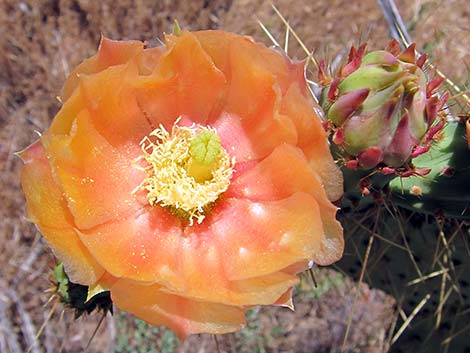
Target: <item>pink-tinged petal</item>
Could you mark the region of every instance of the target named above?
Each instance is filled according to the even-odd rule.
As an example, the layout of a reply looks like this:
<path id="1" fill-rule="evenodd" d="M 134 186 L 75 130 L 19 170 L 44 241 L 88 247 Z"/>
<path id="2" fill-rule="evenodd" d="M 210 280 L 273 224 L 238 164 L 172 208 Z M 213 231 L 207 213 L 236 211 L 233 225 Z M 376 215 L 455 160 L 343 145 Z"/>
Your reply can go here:
<path id="1" fill-rule="evenodd" d="M 158 283 L 165 286 L 167 292 L 186 297 L 234 305 L 271 304 L 288 289 L 299 281 L 291 272 L 278 272 L 244 280 L 229 281 L 224 272 L 223 263 L 226 255 L 220 252 L 219 245 L 208 226 L 203 224 L 187 227 L 184 234 L 179 220 L 167 210 L 157 206 L 147 212 L 141 213 L 118 222 L 107 223 L 88 231 L 79 232 L 81 240 L 104 268 L 115 277 L 150 283 Z"/>
<path id="2" fill-rule="evenodd" d="M 174 41 L 171 35 L 167 42 L 168 50 L 161 58 L 152 75 L 143 77 L 136 83 L 139 105 L 156 128 L 162 123 L 168 130 L 179 115 L 186 115 L 196 122 L 203 124 L 208 120 L 219 115 L 224 103 L 226 80 L 224 75 L 219 71 L 210 58 L 202 49 L 196 38 L 191 33 L 185 32 Z"/>
<path id="3" fill-rule="evenodd" d="M 143 51 L 144 43 L 140 41 L 115 41 L 102 37 L 97 54 L 86 60 L 74 69 L 69 76 L 63 87 L 62 98 L 65 102 L 73 93 L 79 83 L 79 76 L 83 74 L 93 74 L 102 71 L 111 66 L 126 64 L 127 62 Z"/>
<path id="4" fill-rule="evenodd" d="M 163 292 L 160 286 L 156 285 L 145 286 L 134 282 L 123 280 L 118 280 L 111 288 L 111 296 L 113 301 L 119 308 L 132 313 L 149 323 L 153 325 L 164 325 L 172 329 L 181 340 L 191 334 L 202 333 L 222 334 L 239 330 L 245 323 L 244 308 L 208 302 L 194 300 Z"/>
<path id="5" fill-rule="evenodd" d="M 246 198 L 255 201 L 277 200 L 286 198 L 297 192 L 306 192 L 313 196 L 318 204 L 324 231 L 324 235 L 319 237 L 323 245 L 318 249 L 322 252 L 315 253 L 316 263 L 324 265 L 337 261 L 342 256 L 344 245 L 341 225 L 335 218 L 337 209 L 329 200 L 323 188 L 318 174 L 312 170 L 300 149 L 285 144 L 276 148 L 272 154 L 234 180 L 227 193 L 228 197 Z"/>
<path id="6" fill-rule="evenodd" d="M 119 149 L 112 147 L 96 130 L 92 125 L 90 114 L 84 109 L 77 117 L 71 129 L 71 135 L 52 135 L 48 133 L 44 134 L 41 139 L 56 179 L 63 191 L 76 225 L 80 229 L 86 229 L 107 222 L 116 220 L 131 213 L 134 213 L 146 203 L 145 197 L 141 191 L 134 194 L 134 190 L 138 187 L 145 177 L 145 172 L 138 168 L 135 161 L 136 157 L 140 156 L 140 147 L 136 145 L 126 145 Z"/>
<path id="7" fill-rule="evenodd" d="M 271 152 L 275 146 L 283 142 L 295 144 L 297 140 L 297 132 L 291 119 L 279 113 L 282 90 L 273 73 L 268 70 L 261 62 L 253 62 L 252 51 L 250 47 L 255 44 L 248 40 L 240 40 L 231 42 L 230 49 L 230 79 L 226 105 L 223 109 L 234 117 L 239 117 L 243 133 L 250 142 L 252 150 L 255 154 L 255 158 L 262 158 Z"/>
<path id="8" fill-rule="evenodd" d="M 177 277 L 177 272 L 181 267 L 180 263 L 182 259 L 181 254 L 182 230 L 181 221 L 167 210 L 161 207 L 157 206 L 151 210 L 146 209 L 121 219 L 101 225 L 89 230 L 79 231 L 80 238 L 100 264 L 114 277 L 131 279 L 143 282 L 162 282 L 170 288 L 178 289 L 182 287 L 183 279 Z"/>
<path id="9" fill-rule="evenodd" d="M 206 223 L 186 227 L 181 245 L 181 272 L 177 275 L 184 280 L 184 287 L 180 290 L 186 296 L 190 296 L 210 301 L 215 301 L 227 304 L 247 305 L 268 304 L 273 302 L 283 293 L 298 282 L 297 278 L 288 272 L 283 271 L 265 274 L 247 279 L 232 281 L 228 279 L 224 269 L 224 263 L 228 257 L 238 256 L 238 254 L 231 254 L 224 252 L 220 245 L 220 241 L 211 229 L 211 220 L 208 219 Z"/>
<path id="10" fill-rule="evenodd" d="M 316 103 L 309 101 L 306 97 L 305 90 L 301 90 L 297 84 L 293 84 L 289 89 L 282 101 L 280 112 L 290 118 L 296 126 L 298 133 L 298 145 L 303 151 L 311 166 L 319 175 L 329 199 L 336 202 L 343 194 L 343 184 L 342 173 L 336 165 L 331 155 L 328 144 L 328 140 L 320 119 L 321 109 Z"/>
<path id="11" fill-rule="evenodd" d="M 273 148 L 269 138 L 256 139 L 249 135 L 242 125 L 239 117 L 233 114 L 223 113 L 214 123 L 212 126 L 216 129 L 222 145 L 231 157 L 235 157 L 234 179 L 236 179 L 239 174 L 243 174 L 245 170 L 249 169 L 256 165 L 261 157 L 270 153 Z M 260 139 L 264 142 L 269 142 L 263 145 L 268 147 L 260 154 L 260 150 L 255 150 L 254 145 L 261 145 Z M 276 138 L 276 135 L 271 135 L 271 138 Z"/>
<path id="12" fill-rule="evenodd" d="M 21 183 L 26 197 L 28 217 L 36 224 L 58 258 L 63 262 L 67 272 L 72 281 L 86 285 L 95 283 L 104 271 L 87 250 L 73 230 L 73 219 L 62 195 L 62 191 L 54 181 L 42 145 L 37 141 L 19 154 L 25 164 L 21 173 Z"/>
<path id="13" fill-rule="evenodd" d="M 242 126 L 240 118 L 234 114 L 224 113 L 211 125 L 216 129 L 222 145 L 224 149 L 228 152 L 230 156 L 235 157 L 236 163 L 241 163 L 258 159 L 257 155 L 253 148 L 253 142 L 250 140 Z"/>
<path id="14" fill-rule="evenodd" d="M 308 194 L 300 192 L 285 199 L 277 201 L 253 202 L 248 200 L 232 199 L 227 199 L 219 205 L 219 209 L 214 209 L 214 221 L 211 228 L 225 258 L 223 265 L 227 277 L 232 280 L 240 280 L 263 275 L 279 271 L 299 261 L 313 259 L 318 263 L 317 254 L 323 253 L 323 228 L 318 206 L 314 198 Z"/>

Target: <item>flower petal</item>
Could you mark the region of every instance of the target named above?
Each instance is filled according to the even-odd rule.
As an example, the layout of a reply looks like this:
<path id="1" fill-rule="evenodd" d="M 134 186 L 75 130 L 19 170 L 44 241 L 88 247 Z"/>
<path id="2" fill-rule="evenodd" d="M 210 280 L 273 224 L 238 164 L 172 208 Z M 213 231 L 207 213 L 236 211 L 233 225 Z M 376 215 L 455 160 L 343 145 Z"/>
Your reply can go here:
<path id="1" fill-rule="evenodd" d="M 203 125 L 211 117 L 220 115 L 224 100 L 226 81 L 225 76 L 219 71 L 210 58 L 202 49 L 198 41 L 191 33 L 184 32 L 179 37 L 169 36 L 167 42 L 168 50 L 161 58 L 152 75 L 146 76 L 136 83 L 139 104 L 155 128 L 162 124 L 168 131 L 177 117 L 181 115 L 186 115 L 192 120 Z"/>
<path id="2" fill-rule="evenodd" d="M 82 74 L 93 74 L 102 71 L 111 66 L 120 65 L 127 63 L 132 58 L 143 51 L 144 43 L 140 41 L 115 41 L 102 37 L 97 54 L 86 60 L 78 66 L 72 71 L 64 85 L 62 92 L 62 99 L 65 101 L 71 96 L 79 84 L 79 76 Z"/>
<path id="3" fill-rule="evenodd" d="M 157 285 L 146 286 L 134 282 L 123 280 L 118 280 L 111 288 L 111 296 L 113 301 L 119 308 L 132 313 L 151 324 L 156 325 L 164 325 L 174 330 L 180 339 L 183 339 L 190 334 L 203 333 L 221 334 L 239 330 L 245 323 L 244 309 L 243 308 L 208 302 L 193 300 L 161 291 L 161 287 Z"/>
<path id="4" fill-rule="evenodd" d="M 249 65 L 261 66 L 275 77 L 276 81 L 280 86 L 283 95 L 293 80 L 305 84 L 304 73 L 304 62 L 294 63 L 282 52 L 278 52 L 253 41 L 251 37 L 237 35 L 222 31 L 212 30 L 200 31 L 193 33 L 203 48 L 210 56 L 217 67 L 227 76 L 234 77 L 231 73 L 230 53 L 232 49 L 251 58 Z M 230 48 L 235 47 L 235 49 Z"/>
<path id="5" fill-rule="evenodd" d="M 296 284 L 299 280 L 289 272 L 278 271 L 280 272 L 269 273 L 243 280 L 230 281 L 226 273 L 224 264 L 227 258 L 239 255 L 226 253 L 220 245 L 220 241 L 212 231 L 211 218 L 202 224 L 186 227 L 181 247 L 182 267 L 178 277 L 184 280 L 184 287 L 180 290 L 186 295 L 211 301 L 229 304 L 250 305 L 269 304 L 273 302 L 289 288 Z"/>
<path id="6" fill-rule="evenodd" d="M 79 231 L 80 238 L 97 260 L 113 277 L 132 279 L 139 281 L 152 283 L 158 280 L 171 288 L 179 288 L 182 280 L 177 277 L 175 271 L 180 268 L 182 230 L 181 221 L 167 210 L 158 206 L 150 210 L 146 209 L 124 218 L 103 224 L 92 229 Z M 171 280 L 167 284 L 166 279 Z M 174 279 L 178 280 L 171 284 Z"/>
<path id="7" fill-rule="evenodd" d="M 44 150 L 39 141 L 36 142 L 23 151 L 19 153 L 25 164 L 21 173 L 21 182 L 26 197 L 28 216 L 38 227 L 57 257 L 63 262 L 67 272 L 72 281 L 85 284 L 93 284 L 105 272 L 102 268 L 93 258 L 73 230 L 73 219 L 67 207 L 60 188 L 54 182 Z"/>
<path id="8" fill-rule="evenodd" d="M 313 196 L 318 204 L 324 231 L 324 235 L 321 239 L 323 245 L 315 255 L 315 262 L 322 265 L 326 265 L 335 262 L 342 256 L 344 245 L 341 225 L 335 218 L 337 208 L 329 201 L 318 176 L 310 167 L 301 150 L 292 146 L 285 144 L 276 148 L 272 154 L 233 181 L 226 195 L 257 201 L 276 200 L 287 198 L 297 192 L 306 192 Z"/>
<path id="9" fill-rule="evenodd" d="M 137 62 L 132 62 L 125 65 L 113 66 L 95 74 L 83 75 L 77 81 L 78 88 L 64 104 L 52 123 L 49 133 L 60 135 L 70 135 L 76 118 L 84 108 L 88 110 L 94 127 L 110 144 L 116 147 L 124 145 L 133 145 L 137 147 L 140 141 L 153 130 L 149 122 L 139 107 L 132 83 L 138 79 Z"/>
<path id="10" fill-rule="evenodd" d="M 78 228 L 84 229 L 117 219 L 142 208 L 147 201 L 142 192 L 133 193 L 134 189 L 145 179 L 145 172 L 138 168 L 134 160 L 140 153 L 140 147 L 136 145 L 127 145 L 119 149 L 112 147 L 96 130 L 92 124 L 90 114 L 84 109 L 76 119 L 72 128 L 71 135 L 52 135 L 48 133 L 44 134 L 41 139 L 52 167 L 53 172 L 66 195 L 67 202 Z"/>
<path id="11" fill-rule="evenodd" d="M 166 286 L 165 291 L 186 297 L 234 305 L 245 305 L 268 304 L 273 302 L 298 281 L 292 272 L 277 272 L 239 281 L 229 281 L 225 275 L 223 263 L 227 255 L 220 252 L 219 245 L 208 226 L 209 222 L 200 225 L 188 226 L 183 233 L 181 222 L 165 209 L 157 206 L 147 212 L 138 214 L 118 222 L 108 223 L 88 231 L 79 232 L 80 238 L 105 269 L 115 277 L 129 279 L 141 282 L 156 283 Z"/>
<path id="12" fill-rule="evenodd" d="M 293 84 L 289 89 L 282 101 L 280 112 L 291 118 L 297 129 L 298 133 L 298 145 L 303 151 L 312 167 L 320 176 L 329 199 L 333 201 L 337 200 L 343 195 L 342 173 L 334 162 L 329 149 L 327 137 L 320 120 L 321 108 L 315 103 L 308 100 L 305 95 L 305 92 L 301 90 L 297 84 Z"/>
<path id="13" fill-rule="evenodd" d="M 258 159 L 258 156 L 253 147 L 254 142 L 251 141 L 245 132 L 238 116 L 224 112 L 214 123 L 213 126 L 216 130 L 224 149 L 228 152 L 230 156 L 235 157 L 236 163 L 241 163 L 252 160 Z"/>
<path id="14" fill-rule="evenodd" d="M 279 271 L 286 267 L 303 260 L 315 259 L 319 253 L 323 253 L 323 229 L 318 206 L 314 198 L 309 194 L 298 192 L 286 199 L 275 201 L 255 202 L 237 199 L 226 199 L 217 211 L 214 208 L 214 221 L 211 228 L 225 256 L 224 267 L 227 277 L 232 280 L 237 280 L 260 276 Z"/>
<path id="15" fill-rule="evenodd" d="M 138 103 L 133 83 L 138 79 L 138 68 L 136 62 L 132 62 L 125 65 L 115 66 L 109 68 L 96 74 L 88 76 L 83 76 L 80 81 L 80 90 L 84 98 L 84 103 L 83 108 L 87 108 L 94 128 L 114 147 L 119 147 L 123 145 L 131 145 L 138 149 L 139 142 L 153 130 L 151 125 L 142 111 Z"/>

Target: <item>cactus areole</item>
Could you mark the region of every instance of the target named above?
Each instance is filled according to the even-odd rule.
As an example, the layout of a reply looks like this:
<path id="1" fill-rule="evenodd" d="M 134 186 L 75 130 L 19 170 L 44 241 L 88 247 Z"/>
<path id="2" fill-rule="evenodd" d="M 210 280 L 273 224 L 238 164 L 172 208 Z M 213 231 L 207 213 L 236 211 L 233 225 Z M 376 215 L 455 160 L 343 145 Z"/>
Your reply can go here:
<path id="1" fill-rule="evenodd" d="M 356 49 L 352 47 L 349 56 L 348 63 L 340 69 L 337 77 L 329 77 L 325 71 L 325 64 L 321 63 L 319 71 L 319 79 L 323 89 L 321 99 L 321 104 L 328 120 L 328 127 L 332 132 L 332 139 L 344 156 L 346 167 L 369 169 L 376 168 L 385 174 L 396 173 L 402 176 L 424 174 L 428 172 L 414 167 L 411 163 L 412 158 L 428 151 L 432 142 L 444 124 L 444 118 L 438 114 L 445 102 L 446 96 L 439 98 L 435 92 L 443 79 L 428 80 L 422 68 L 426 60 L 425 56 L 416 57 L 414 43 L 402 52 L 397 41 L 392 40 L 385 50 L 373 51 L 366 53 L 365 44 Z"/>

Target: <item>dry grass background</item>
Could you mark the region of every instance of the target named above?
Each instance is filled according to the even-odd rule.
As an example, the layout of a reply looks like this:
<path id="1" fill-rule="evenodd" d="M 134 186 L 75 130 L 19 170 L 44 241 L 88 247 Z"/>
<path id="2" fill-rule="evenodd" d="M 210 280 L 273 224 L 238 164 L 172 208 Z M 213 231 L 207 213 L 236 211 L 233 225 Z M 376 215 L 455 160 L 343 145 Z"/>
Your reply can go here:
<path id="1" fill-rule="evenodd" d="M 18 176 L 20 161 L 12 155 L 36 139 L 36 131 L 44 131 L 59 108 L 56 97 L 69 71 L 82 60 L 95 52 L 101 34 L 116 39 L 144 39 L 155 45 L 163 31 L 170 31 L 173 19 L 178 19 L 183 27 L 193 29 L 220 28 L 250 35 L 269 44 L 269 40 L 260 29 L 256 19 L 261 20 L 282 43 L 286 27 L 273 12 L 269 1 L 239 0 L 190 1 L 170 0 L 151 1 L 137 0 L 92 1 L 86 0 L 22 1 L 0 0 L 0 164 L 1 168 L 0 191 L 0 352 L 25 352 L 49 314 L 53 304 L 43 308 L 49 296 L 45 291 L 50 285 L 50 268 L 55 262 L 35 228 L 24 219 L 24 199 L 20 189 Z M 335 58 L 351 44 L 367 39 L 373 49 L 385 46 L 388 37 L 386 24 L 374 0 L 292 1 L 273 1 L 317 58 Z M 440 69 L 460 85 L 469 84 L 470 46 L 470 11 L 466 0 L 400 0 L 398 5 L 419 48 L 426 49 Z M 330 351 L 328 347 L 337 347 L 344 333 L 346 317 L 351 306 L 353 282 L 346 280 L 343 289 L 334 288 L 318 299 L 299 302 L 297 314 L 262 309 L 262 328 L 271 329 L 269 318 L 279 316 L 276 320 L 289 323 L 290 329 L 267 350 L 271 352 Z M 364 284 L 361 288 L 360 310 L 354 319 L 356 329 L 350 336 L 349 349 L 364 352 L 380 352 L 386 349 L 379 344 L 388 323 L 386 319 L 393 302 L 378 291 L 370 291 Z M 74 324 L 70 313 L 62 314 L 59 304 L 54 309 L 38 344 L 32 346 L 32 352 L 82 352 L 100 317 L 88 317 Z M 107 319 L 94 340 L 90 352 L 113 352 L 116 335 L 115 321 Z M 180 351 L 211 352 L 215 349 L 212 337 L 196 336 L 180 347 Z M 291 41 L 290 55 L 301 58 L 306 55 Z M 233 348 L 224 337 L 220 345 L 222 350 Z"/>

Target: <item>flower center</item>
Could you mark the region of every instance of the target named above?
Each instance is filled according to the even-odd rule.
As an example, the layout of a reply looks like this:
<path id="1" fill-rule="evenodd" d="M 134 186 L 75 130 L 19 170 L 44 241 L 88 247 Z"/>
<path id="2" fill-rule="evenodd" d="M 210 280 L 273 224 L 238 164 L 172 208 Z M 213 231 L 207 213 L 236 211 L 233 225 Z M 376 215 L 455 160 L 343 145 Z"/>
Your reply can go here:
<path id="1" fill-rule="evenodd" d="M 158 205 L 169 208 L 175 215 L 189 220 L 191 226 L 195 220 L 201 223 L 216 201 L 229 186 L 235 160 L 230 158 L 228 154 L 222 146 L 215 130 L 209 127 L 193 125 L 189 127 L 177 126 L 178 120 L 172 128 L 171 134 L 161 125 L 142 140 L 141 144 L 143 156 L 148 165 L 146 169 L 147 175 L 141 186 L 147 191 L 147 199 L 152 206 Z"/>

